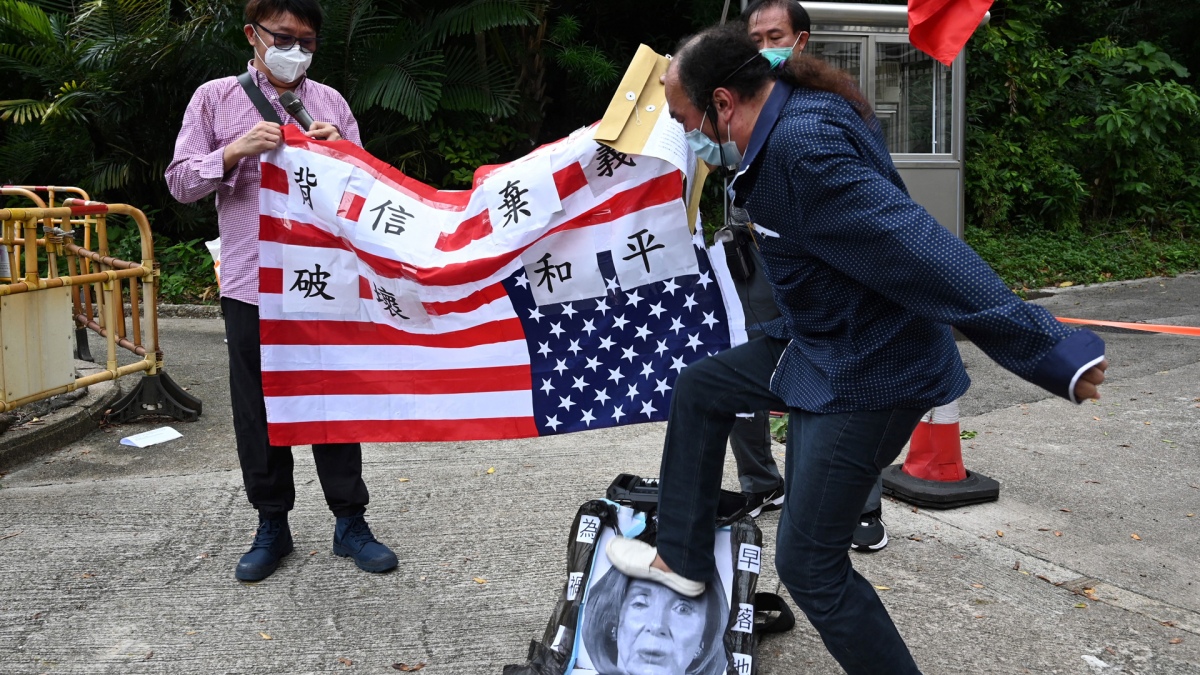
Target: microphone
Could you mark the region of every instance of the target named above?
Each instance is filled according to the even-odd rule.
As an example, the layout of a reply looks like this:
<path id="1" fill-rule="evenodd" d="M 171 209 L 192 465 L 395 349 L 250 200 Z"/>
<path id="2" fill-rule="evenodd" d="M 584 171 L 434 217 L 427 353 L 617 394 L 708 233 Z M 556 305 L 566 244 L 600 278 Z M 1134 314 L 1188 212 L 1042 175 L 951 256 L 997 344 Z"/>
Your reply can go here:
<path id="1" fill-rule="evenodd" d="M 305 131 L 309 130 L 314 121 L 307 111 L 301 99 L 294 94 L 294 92 L 288 91 L 282 94 L 279 99 L 280 103 L 285 109 Z"/>

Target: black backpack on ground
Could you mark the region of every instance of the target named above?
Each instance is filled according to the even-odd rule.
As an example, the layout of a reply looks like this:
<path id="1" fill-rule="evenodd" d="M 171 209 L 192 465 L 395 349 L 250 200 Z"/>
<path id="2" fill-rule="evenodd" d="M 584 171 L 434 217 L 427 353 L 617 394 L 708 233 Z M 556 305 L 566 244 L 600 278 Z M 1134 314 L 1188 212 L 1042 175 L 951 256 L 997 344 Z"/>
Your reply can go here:
<path id="1" fill-rule="evenodd" d="M 542 639 L 531 641 L 526 664 L 505 666 L 503 675 L 612 675 L 621 670 L 617 663 L 623 637 L 621 629 L 627 606 L 645 607 L 655 601 L 639 597 L 630 603 L 625 601 L 633 582 L 608 565 L 601 543 L 611 536 L 631 536 L 654 545 L 656 538 L 657 481 L 622 473 L 611 485 L 605 499 L 589 501 L 581 506 L 572 525 L 567 552 L 567 578 Z M 675 604 L 689 603 L 701 608 L 682 612 L 706 617 L 698 650 L 689 645 L 687 675 L 756 675 L 759 671 L 756 660 L 759 637 L 765 634 L 790 630 L 795 624 L 794 614 L 781 596 L 756 591 L 761 562 L 762 534 L 738 493 L 723 492 L 717 528 L 728 531 L 728 549 L 724 549 L 719 536 L 718 552 L 724 550 L 728 558 L 717 562 L 726 571 L 715 576 L 704 596 L 693 601 L 674 595 Z M 654 658 L 667 658 L 660 653 L 667 649 L 661 643 L 655 647 Z M 727 593 L 722 579 L 732 579 Z M 663 598 L 672 593 L 659 586 Z"/>

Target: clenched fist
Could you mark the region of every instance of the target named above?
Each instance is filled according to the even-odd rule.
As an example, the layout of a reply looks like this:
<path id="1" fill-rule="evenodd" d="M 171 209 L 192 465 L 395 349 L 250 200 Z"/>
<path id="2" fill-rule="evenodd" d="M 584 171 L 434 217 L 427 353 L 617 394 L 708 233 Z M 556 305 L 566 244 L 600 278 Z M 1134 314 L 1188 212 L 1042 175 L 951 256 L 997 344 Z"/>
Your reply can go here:
<path id="1" fill-rule="evenodd" d="M 1105 372 L 1108 366 L 1107 358 L 1095 366 L 1084 372 L 1077 381 L 1074 393 L 1075 395 L 1075 400 L 1080 402 L 1090 399 L 1094 399 L 1098 400 L 1100 398 L 1099 387 L 1105 380 Z"/>

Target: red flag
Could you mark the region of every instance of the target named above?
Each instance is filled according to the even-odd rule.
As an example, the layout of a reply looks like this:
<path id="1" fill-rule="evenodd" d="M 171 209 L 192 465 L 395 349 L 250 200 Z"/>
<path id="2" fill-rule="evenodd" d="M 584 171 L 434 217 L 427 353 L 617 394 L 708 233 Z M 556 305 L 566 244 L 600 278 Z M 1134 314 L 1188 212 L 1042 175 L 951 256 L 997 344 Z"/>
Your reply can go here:
<path id="1" fill-rule="evenodd" d="M 950 66 L 980 23 L 992 4 L 992 0 L 908 0 L 909 37 L 912 45 L 945 65 Z"/>

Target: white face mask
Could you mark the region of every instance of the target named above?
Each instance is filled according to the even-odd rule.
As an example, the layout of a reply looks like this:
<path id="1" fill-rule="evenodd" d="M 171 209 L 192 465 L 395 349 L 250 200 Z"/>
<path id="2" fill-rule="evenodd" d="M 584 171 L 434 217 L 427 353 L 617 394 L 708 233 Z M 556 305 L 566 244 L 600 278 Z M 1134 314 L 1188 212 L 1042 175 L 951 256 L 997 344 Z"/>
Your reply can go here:
<path id="1" fill-rule="evenodd" d="M 704 134 L 699 128 L 686 132 L 685 138 L 689 145 L 700 160 L 714 166 L 722 166 L 733 171 L 741 165 L 742 155 L 735 142 L 731 140 L 731 124 L 727 130 L 727 140 L 723 143 L 719 144 Z"/>
<path id="2" fill-rule="evenodd" d="M 312 60 L 312 54 L 303 52 L 298 45 L 286 51 L 273 46 L 267 47 L 255 28 L 255 34 L 267 50 L 263 60 L 270 71 L 278 80 L 284 83 L 291 83 L 297 81 L 304 75 Z"/>

